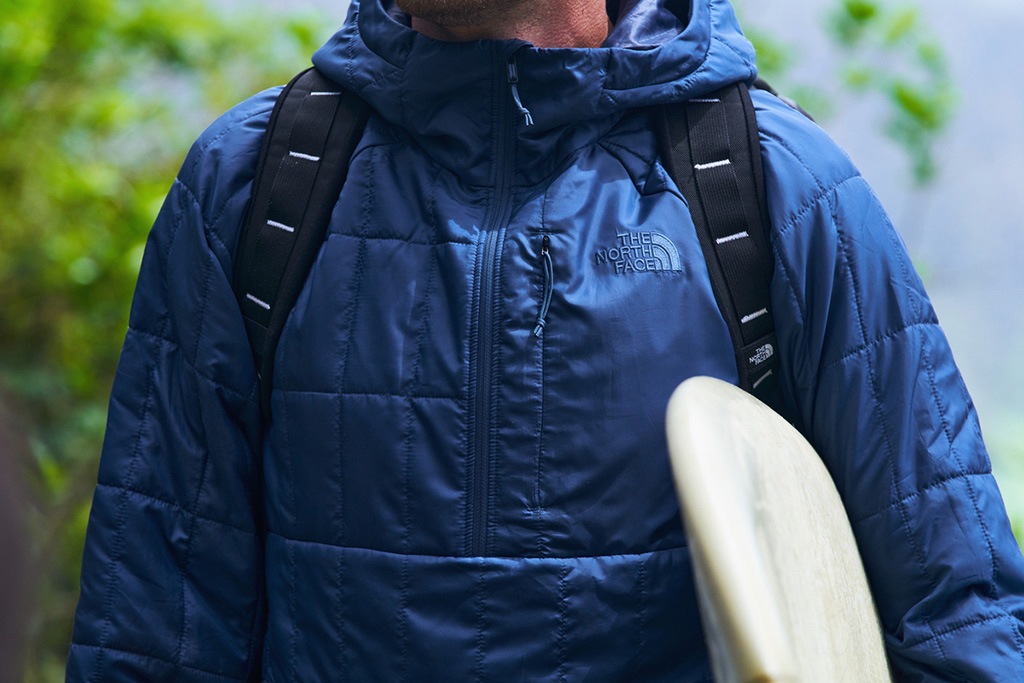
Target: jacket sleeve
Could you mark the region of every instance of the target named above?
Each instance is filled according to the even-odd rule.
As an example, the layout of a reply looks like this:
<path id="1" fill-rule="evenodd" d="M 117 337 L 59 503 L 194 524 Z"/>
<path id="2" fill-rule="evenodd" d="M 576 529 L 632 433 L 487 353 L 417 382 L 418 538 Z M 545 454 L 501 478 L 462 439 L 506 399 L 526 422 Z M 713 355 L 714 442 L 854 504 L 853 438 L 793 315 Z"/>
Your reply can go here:
<path id="1" fill-rule="evenodd" d="M 774 132 L 762 133 L 776 256 L 773 296 L 782 352 L 785 402 L 794 419 L 823 457 L 846 505 L 878 607 L 890 660 L 898 681 L 1024 681 L 1024 565 L 990 467 L 977 416 L 930 303 L 901 242 L 868 185 L 827 137 L 790 113 L 765 115 Z"/>
<path id="2" fill-rule="evenodd" d="M 86 540 L 78 605 L 67 671 L 68 681 L 237 681 L 257 677 L 262 624 L 262 546 L 258 530 L 260 503 L 259 422 L 255 372 L 241 315 L 231 287 L 231 252 L 250 187 L 260 138 L 270 110 L 254 104 L 226 115 L 196 143 L 172 188 L 149 236 L 110 402 L 106 434 Z"/>

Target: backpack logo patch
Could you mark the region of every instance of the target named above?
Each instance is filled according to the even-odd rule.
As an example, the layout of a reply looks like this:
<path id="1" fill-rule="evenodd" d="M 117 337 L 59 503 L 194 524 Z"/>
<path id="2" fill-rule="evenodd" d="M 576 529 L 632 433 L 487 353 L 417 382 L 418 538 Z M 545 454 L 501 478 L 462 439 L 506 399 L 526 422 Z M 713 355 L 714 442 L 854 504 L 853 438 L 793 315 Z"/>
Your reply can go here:
<path id="1" fill-rule="evenodd" d="M 753 366 L 759 365 L 768 361 L 775 355 L 775 351 L 773 345 L 769 343 L 758 348 L 753 356 L 749 358 L 749 364 Z"/>
<path id="2" fill-rule="evenodd" d="M 628 232 L 615 235 L 618 242 L 616 246 L 598 251 L 595 255 L 596 266 L 613 268 L 615 274 L 647 272 L 682 271 L 682 267 L 678 250 L 669 238 L 661 234 L 653 232 Z"/>

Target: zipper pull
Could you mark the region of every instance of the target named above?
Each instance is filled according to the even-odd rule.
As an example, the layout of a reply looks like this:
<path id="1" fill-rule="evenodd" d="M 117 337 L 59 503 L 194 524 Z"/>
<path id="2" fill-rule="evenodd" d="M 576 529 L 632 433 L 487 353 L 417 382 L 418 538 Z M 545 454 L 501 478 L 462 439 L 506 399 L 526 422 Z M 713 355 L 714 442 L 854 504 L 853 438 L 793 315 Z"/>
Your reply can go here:
<path id="1" fill-rule="evenodd" d="M 524 117 L 525 126 L 532 126 L 534 123 L 532 116 L 528 109 L 523 105 L 519 94 L 517 85 L 519 80 L 517 66 L 514 57 L 508 61 L 508 81 L 511 86 L 513 100 L 519 111 Z"/>
<path id="2" fill-rule="evenodd" d="M 548 314 L 553 292 L 553 266 L 549 251 L 550 245 L 550 236 L 544 235 L 542 240 L 541 253 L 540 251 L 544 276 L 543 295 L 540 313 L 534 331 L 536 337 L 541 337 L 546 325 L 546 318 Z"/>

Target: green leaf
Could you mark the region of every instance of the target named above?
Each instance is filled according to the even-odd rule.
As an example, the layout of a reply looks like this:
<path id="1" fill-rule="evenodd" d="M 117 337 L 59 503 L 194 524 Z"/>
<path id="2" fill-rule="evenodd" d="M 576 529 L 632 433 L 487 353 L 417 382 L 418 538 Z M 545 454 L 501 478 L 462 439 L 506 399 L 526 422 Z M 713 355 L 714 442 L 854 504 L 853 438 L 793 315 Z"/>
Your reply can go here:
<path id="1" fill-rule="evenodd" d="M 907 116 L 917 125 L 925 131 L 935 131 L 944 124 L 947 117 L 947 110 L 944 104 L 942 94 L 933 92 L 923 87 L 902 80 L 892 82 L 890 96 L 900 114 Z"/>
<path id="2" fill-rule="evenodd" d="M 889 18 L 887 27 L 884 33 L 884 42 L 892 47 L 909 38 L 916 28 L 918 21 L 918 12 L 916 8 L 907 8 L 897 12 Z"/>
<path id="3" fill-rule="evenodd" d="M 945 77 L 948 69 L 945 54 L 940 44 L 929 39 L 921 42 L 917 49 L 918 62 L 924 67 L 933 78 L 939 79 Z"/>
<path id="4" fill-rule="evenodd" d="M 871 0 L 844 0 L 844 8 L 847 16 L 859 23 L 865 23 L 869 22 L 878 16 L 879 12 L 878 4 Z"/>
<path id="5" fill-rule="evenodd" d="M 869 66 L 858 63 L 850 63 L 843 69 L 842 76 L 843 83 L 849 88 L 856 92 L 863 92 L 869 89 L 873 85 L 877 78 L 873 69 Z"/>

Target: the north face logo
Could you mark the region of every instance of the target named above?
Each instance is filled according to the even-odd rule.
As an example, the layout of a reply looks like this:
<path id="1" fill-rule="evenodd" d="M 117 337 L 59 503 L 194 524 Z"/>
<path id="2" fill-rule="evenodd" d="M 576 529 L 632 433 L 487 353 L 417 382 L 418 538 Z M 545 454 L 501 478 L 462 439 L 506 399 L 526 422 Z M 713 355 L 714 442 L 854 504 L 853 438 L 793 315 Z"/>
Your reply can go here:
<path id="1" fill-rule="evenodd" d="M 749 359 L 749 363 L 756 366 L 767 361 L 774 356 L 774 347 L 770 344 L 765 344 L 757 349 L 754 355 Z"/>
<path id="2" fill-rule="evenodd" d="M 652 232 L 630 232 L 617 235 L 618 245 L 612 248 L 600 250 L 595 254 L 596 264 L 600 266 L 612 266 L 616 274 L 643 272 L 682 271 L 681 263 L 677 248 L 666 236 Z"/>

